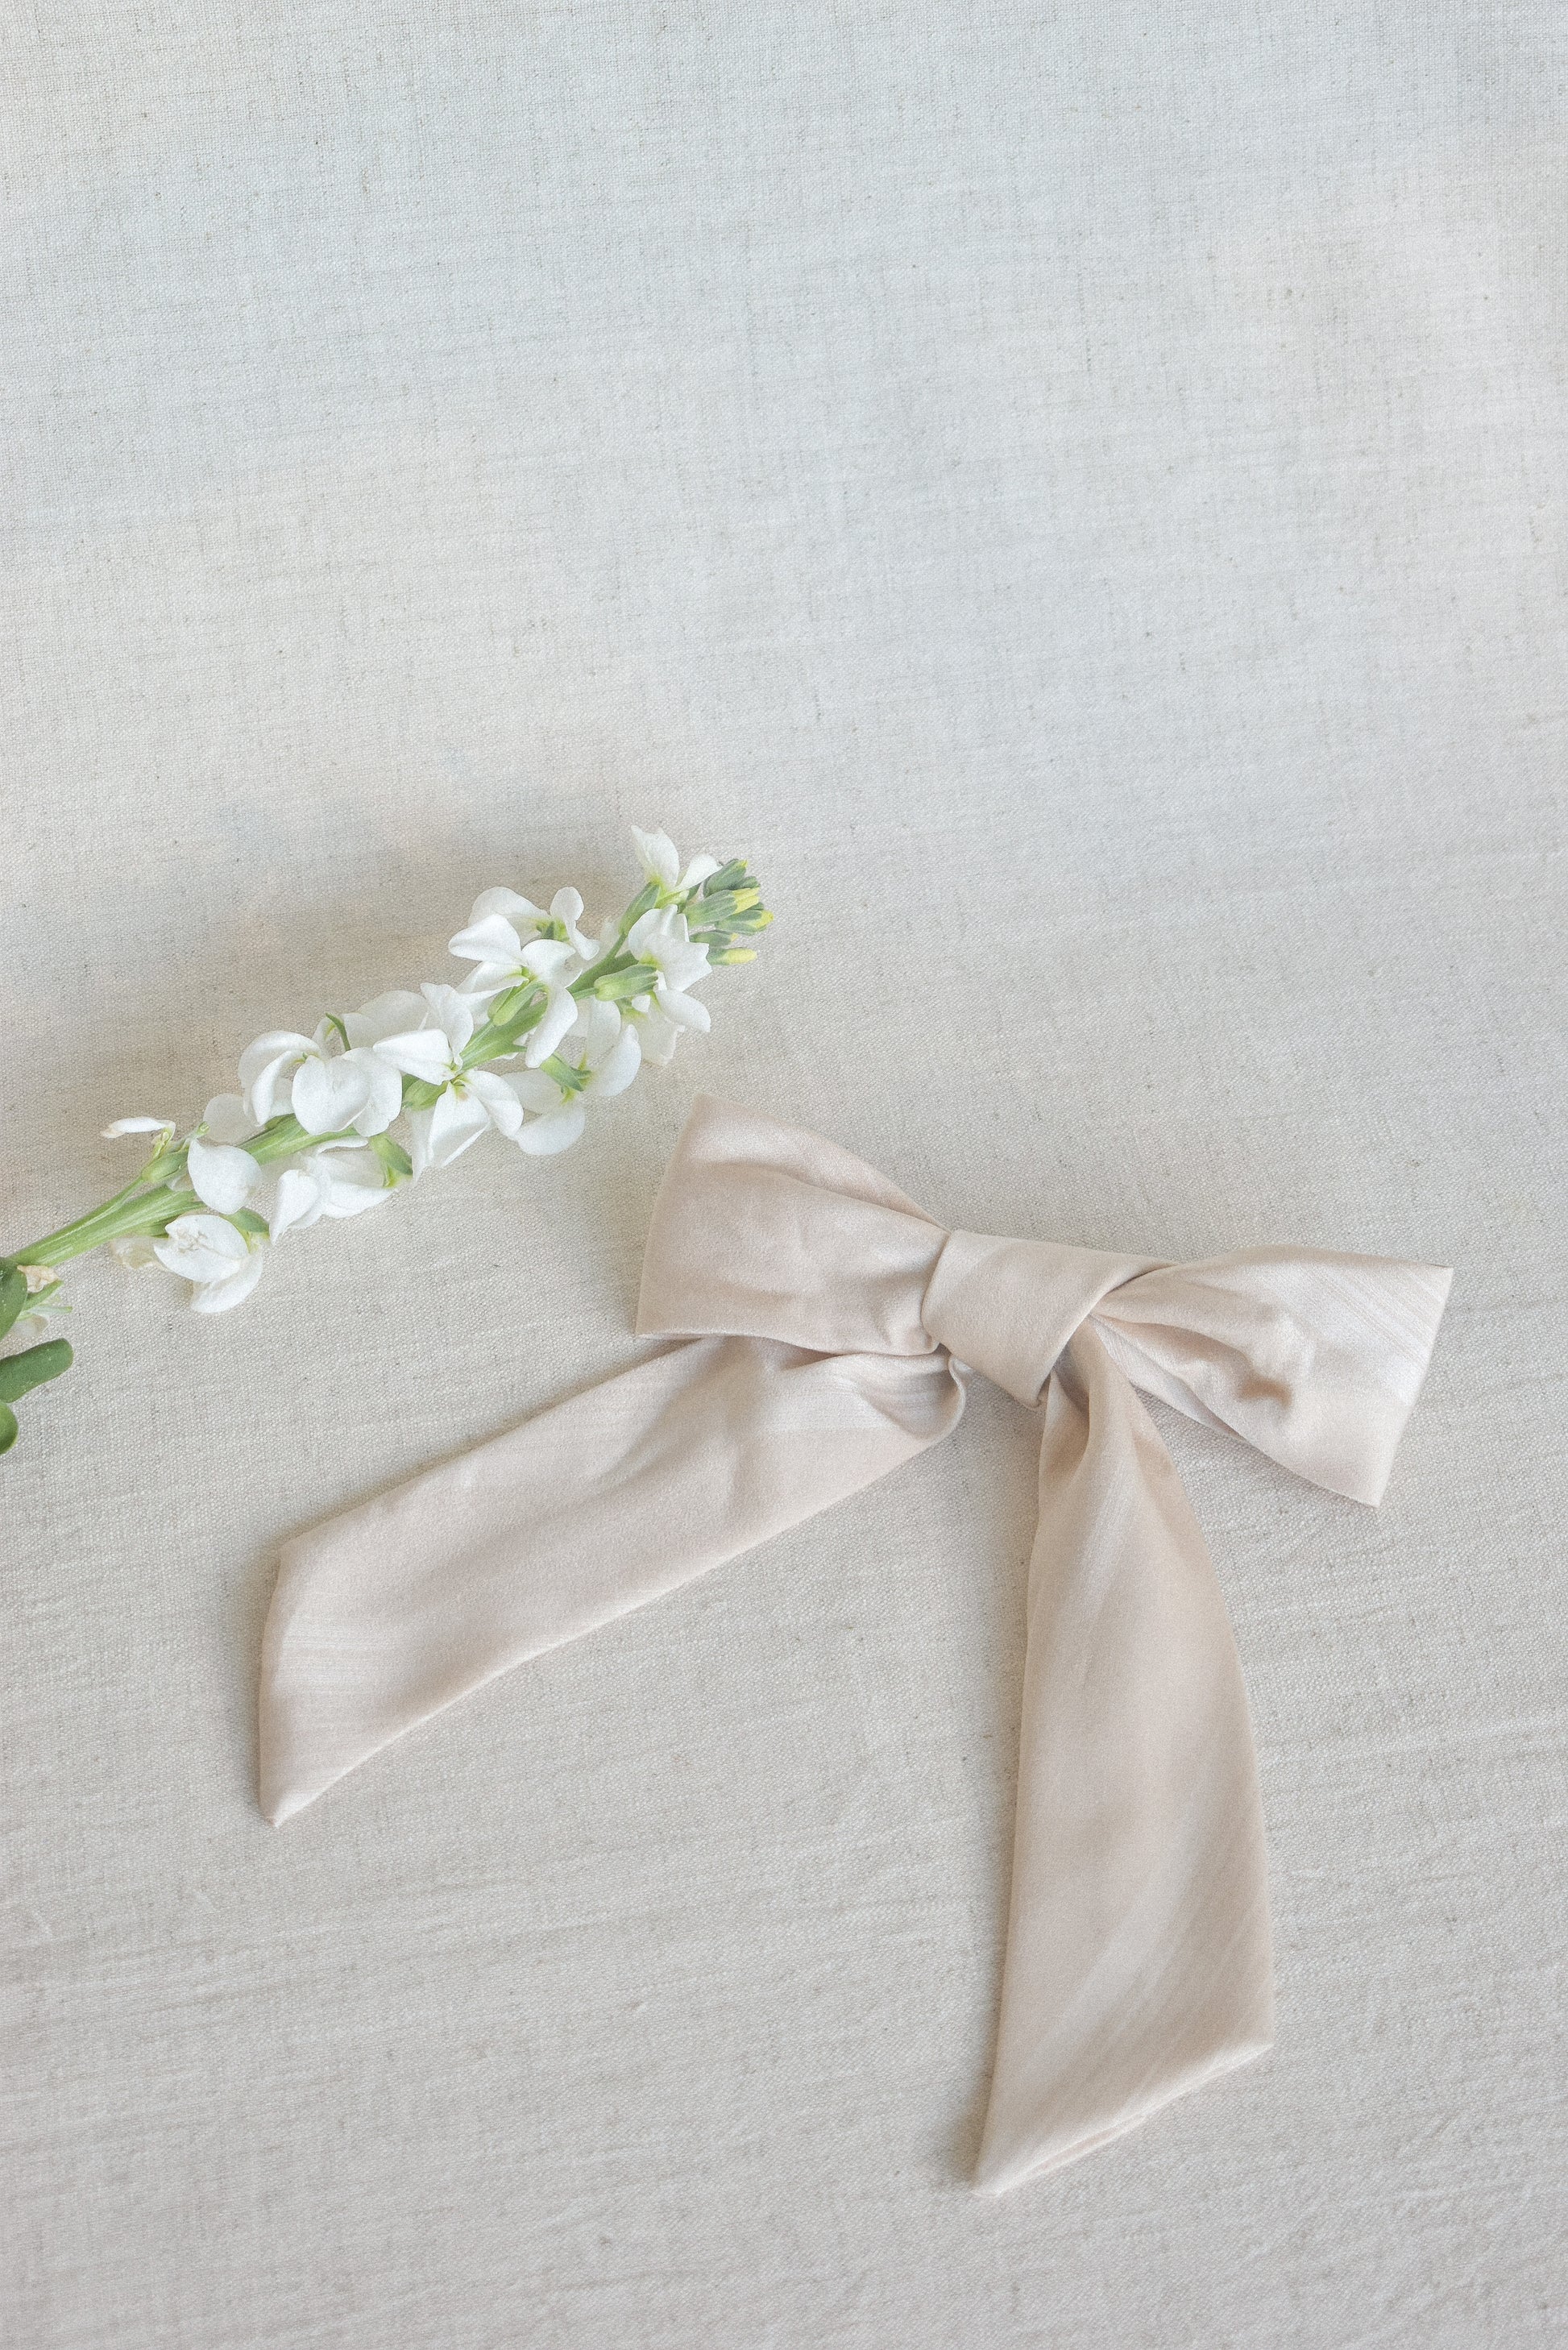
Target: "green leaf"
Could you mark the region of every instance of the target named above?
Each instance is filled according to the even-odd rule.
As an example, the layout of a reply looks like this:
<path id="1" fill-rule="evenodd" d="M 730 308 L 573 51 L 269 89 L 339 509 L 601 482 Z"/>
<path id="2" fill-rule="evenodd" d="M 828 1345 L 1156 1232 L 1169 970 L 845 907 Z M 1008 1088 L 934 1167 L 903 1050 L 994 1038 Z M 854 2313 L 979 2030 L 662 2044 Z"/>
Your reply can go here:
<path id="1" fill-rule="evenodd" d="M 26 1305 L 28 1294 L 26 1277 L 20 1269 L 13 1265 L 8 1268 L 0 1279 L 0 1336 L 9 1330 Z"/>
<path id="2" fill-rule="evenodd" d="M 15 1414 L 7 1405 L 0 1404 L 0 1455 L 4 1455 L 15 1443 L 18 1430 L 18 1424 Z"/>
<path id="3" fill-rule="evenodd" d="M 12 1356 L 0 1358 L 0 1402 L 8 1407 L 35 1388 L 64 1373 L 74 1361 L 73 1349 L 66 1340 L 49 1340 Z"/>

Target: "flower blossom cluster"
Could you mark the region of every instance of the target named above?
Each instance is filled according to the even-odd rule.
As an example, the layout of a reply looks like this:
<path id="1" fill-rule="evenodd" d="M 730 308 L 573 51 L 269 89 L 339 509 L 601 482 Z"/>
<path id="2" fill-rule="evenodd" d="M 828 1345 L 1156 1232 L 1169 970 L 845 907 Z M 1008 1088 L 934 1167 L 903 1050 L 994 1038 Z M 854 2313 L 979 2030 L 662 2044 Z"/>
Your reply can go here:
<path id="1" fill-rule="evenodd" d="M 668 835 L 633 831 L 646 881 L 628 909 L 593 931 L 584 928 L 584 899 L 575 888 L 558 889 L 546 908 L 506 887 L 484 889 L 449 950 L 469 970 L 460 980 L 382 994 L 356 1011 L 327 1015 L 311 1034 L 278 1029 L 261 1035 L 239 1057 L 237 1092 L 215 1096 L 192 1132 L 178 1138 L 173 1121 L 143 1116 L 119 1119 L 105 1135 L 149 1137 L 152 1152 L 137 1181 L 167 1189 L 174 1213 L 109 1241 L 125 1263 L 160 1263 L 192 1284 L 192 1304 L 205 1314 L 228 1310 L 254 1289 L 270 1247 L 289 1232 L 369 1211 L 493 1131 L 534 1157 L 564 1151 L 583 1134 L 590 1104 L 625 1092 L 644 1063 L 667 1064 L 683 1033 L 709 1030 L 710 1011 L 696 992 L 715 965 L 751 961 L 750 938 L 772 921 L 743 861 L 698 856 L 683 865 Z M 178 1212 L 181 1193 L 198 1203 Z"/>

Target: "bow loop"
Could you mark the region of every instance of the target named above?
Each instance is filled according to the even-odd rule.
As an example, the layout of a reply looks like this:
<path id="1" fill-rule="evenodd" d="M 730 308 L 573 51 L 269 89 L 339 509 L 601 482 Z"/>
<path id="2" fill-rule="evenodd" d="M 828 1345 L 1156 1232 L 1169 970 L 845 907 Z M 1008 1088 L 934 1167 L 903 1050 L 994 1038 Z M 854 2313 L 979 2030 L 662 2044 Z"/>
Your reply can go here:
<path id="1" fill-rule="evenodd" d="M 938 1344 L 920 1319 L 920 1299 L 947 1234 L 921 1209 L 867 1163 L 830 1142 L 708 1096 L 695 1102 L 656 1198 L 645 1253 L 636 1325 L 639 1335 L 739 1334 L 778 1340 L 824 1353 L 931 1354 Z"/>
<path id="2" fill-rule="evenodd" d="M 931 1274 L 921 1309 L 925 1327 L 952 1356 L 981 1373 L 1030 1409 L 1038 1405 L 1057 1358 L 1099 1301 L 1158 1262 L 1054 1243 L 1002 1238 L 958 1229 L 949 1234 Z"/>
<path id="3" fill-rule="evenodd" d="M 1294 1473 L 1334 1492 L 1375 1506 L 1382 1498 L 1402 1432 L 1420 1390 L 1453 1276 L 1448 1268 L 1314 1250 L 1263 1247 L 1189 1264 L 1162 1266 L 1104 1299 L 1096 1324 L 1116 1362 L 1136 1384 L 1200 1422 L 1230 1430 Z"/>

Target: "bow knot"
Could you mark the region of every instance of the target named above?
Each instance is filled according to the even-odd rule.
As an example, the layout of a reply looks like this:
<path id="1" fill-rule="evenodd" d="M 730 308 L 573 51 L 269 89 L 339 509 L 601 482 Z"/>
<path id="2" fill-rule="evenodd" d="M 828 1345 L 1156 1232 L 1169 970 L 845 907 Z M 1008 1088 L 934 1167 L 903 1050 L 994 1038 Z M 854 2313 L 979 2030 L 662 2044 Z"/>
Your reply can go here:
<path id="1" fill-rule="evenodd" d="M 1054 1364 L 1104 1298 L 1155 1266 L 1156 1261 L 1041 1242 L 1002 1238 L 959 1229 L 949 1233 L 930 1275 L 920 1311 L 925 1329 L 956 1358 L 979 1371 L 1027 1407 L 1039 1405 Z"/>
<path id="2" fill-rule="evenodd" d="M 1327 1252 L 1263 1247 L 1188 1265 L 944 1228 L 873 1169 L 821 1138 L 700 1097 L 660 1189 L 646 1249 L 638 1330 L 685 1340 L 481 1448 L 299 1538 L 286 1547 L 263 1649 L 262 1805 L 280 1822 L 394 1738 L 500 1671 L 658 1596 L 855 1492 L 949 1434 L 961 1416 L 966 1364 L 1043 1414 L 1039 1518 L 1031 1566 L 1012 1899 L 993 2079 L 976 2183 L 998 2190 L 1087 2152 L 1270 2044 L 1272 2002 L 1262 1817 L 1245 1696 L 1218 1580 L 1173 1464 L 1136 1389 L 1243 1440 L 1307 1480 L 1370 1503 L 1378 1499 L 1430 1353 L 1450 1277 L 1445 1269 Z"/>

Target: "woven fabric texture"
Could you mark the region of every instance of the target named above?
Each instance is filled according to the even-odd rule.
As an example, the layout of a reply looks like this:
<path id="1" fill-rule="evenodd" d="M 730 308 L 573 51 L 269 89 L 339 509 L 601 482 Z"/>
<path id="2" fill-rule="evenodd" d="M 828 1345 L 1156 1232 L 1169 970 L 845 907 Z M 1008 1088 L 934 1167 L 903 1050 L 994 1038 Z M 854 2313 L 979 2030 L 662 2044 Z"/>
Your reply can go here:
<path id="1" fill-rule="evenodd" d="M 1565 938 L 1562 185 L 1568 24 L 1546 0 L 1383 6 L 641 6 L 43 1 L 12 16 L 0 100 L 5 854 L 0 859 L 0 1246 L 17 1246 L 124 1180 L 111 1117 L 198 1111 L 257 1032 L 433 975 L 479 888 L 579 882 L 597 912 L 629 894 L 628 822 L 752 859 L 779 915 L 756 966 L 711 981 L 714 1026 L 549 1162 L 489 1142 L 377 1215 L 290 1238 L 238 1313 L 192 1317 L 165 1279 L 92 1259 L 72 1281 L 78 1368 L 31 1399 L 0 1482 L 5 1582 L 1 2339 L 47 2350 L 1529 2350 L 1564 2334 L 1563 1457 Z M 1457 1267 L 1438 1354 L 1379 1513 L 1306 1489 L 1241 1445 L 1153 1406 L 1216 1558 L 1251 1692 L 1268 1831 L 1280 2007 L 1276 2052 L 1074 2169 L 998 2202 L 971 2193 L 1004 1929 L 1037 1426 L 981 1384 L 954 1440 L 747 1560 L 492 1686 L 275 1831 L 255 1804 L 256 1652 L 280 1544 L 297 1531 L 625 1363 L 649 1205 L 697 1086 L 828 1134 L 952 1224 L 1183 1260 L 1285 1240 Z"/>

